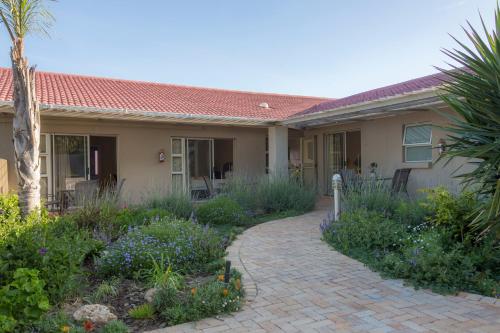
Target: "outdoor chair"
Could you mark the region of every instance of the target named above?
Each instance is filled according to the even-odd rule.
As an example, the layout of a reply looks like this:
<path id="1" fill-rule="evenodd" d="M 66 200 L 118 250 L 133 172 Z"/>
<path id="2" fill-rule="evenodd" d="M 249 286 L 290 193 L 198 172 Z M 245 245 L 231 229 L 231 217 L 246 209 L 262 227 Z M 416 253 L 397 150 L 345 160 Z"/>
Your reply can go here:
<path id="1" fill-rule="evenodd" d="M 406 168 L 402 169 L 396 169 L 394 175 L 392 179 L 391 190 L 392 193 L 400 193 L 404 192 L 408 195 L 407 189 L 407 185 L 409 177 L 411 170 L 410 168 Z"/>
<path id="2" fill-rule="evenodd" d="M 361 184 L 362 180 L 358 174 L 352 169 L 344 169 L 340 170 L 340 175 L 342 180 L 342 184 L 343 190 L 345 190 L 351 187 L 355 187 L 357 188 Z"/>
<path id="3" fill-rule="evenodd" d="M 114 194 L 116 199 L 119 200 L 121 196 L 122 188 L 123 190 L 123 185 L 126 179 L 125 178 L 121 178 L 119 182 L 116 185 Z"/>
<path id="4" fill-rule="evenodd" d="M 86 180 L 88 181 L 83 181 L 75 183 L 74 200 L 74 204 L 79 206 L 83 204 L 86 200 L 90 200 L 96 197 L 99 193 L 99 180 Z"/>
<path id="5" fill-rule="evenodd" d="M 216 196 L 217 194 L 213 186 L 212 182 L 209 177 L 205 176 L 202 177 L 204 181 L 207 188 L 207 190 L 209 198 L 212 198 Z"/>

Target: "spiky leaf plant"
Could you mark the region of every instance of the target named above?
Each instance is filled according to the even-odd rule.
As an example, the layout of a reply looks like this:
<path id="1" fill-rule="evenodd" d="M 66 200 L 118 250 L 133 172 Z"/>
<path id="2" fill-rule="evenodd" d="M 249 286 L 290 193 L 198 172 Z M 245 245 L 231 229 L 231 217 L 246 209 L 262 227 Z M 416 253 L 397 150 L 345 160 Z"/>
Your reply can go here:
<path id="1" fill-rule="evenodd" d="M 497 5 L 495 16 L 495 29 L 490 33 L 481 17 L 483 36 L 470 24 L 464 30 L 472 46 L 470 47 L 454 38 L 460 48 L 442 51 L 457 63 L 452 71 L 439 69 L 447 74 L 449 78 L 444 88 L 446 93 L 441 97 L 449 107 L 456 112 L 457 116 L 450 116 L 451 125 L 447 127 L 449 143 L 444 156 L 448 158 L 461 157 L 468 158 L 470 163 L 476 165 L 473 170 L 462 175 L 466 184 L 470 184 L 484 200 L 484 204 L 471 213 L 472 224 L 482 237 L 492 232 L 500 237 L 500 9 Z"/>

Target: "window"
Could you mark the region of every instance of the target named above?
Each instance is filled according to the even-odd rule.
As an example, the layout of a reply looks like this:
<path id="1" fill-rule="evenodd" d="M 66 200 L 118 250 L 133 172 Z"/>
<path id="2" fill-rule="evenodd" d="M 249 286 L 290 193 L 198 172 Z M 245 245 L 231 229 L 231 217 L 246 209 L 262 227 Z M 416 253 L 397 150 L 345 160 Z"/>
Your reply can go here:
<path id="1" fill-rule="evenodd" d="M 403 142 L 404 156 L 404 162 L 427 162 L 432 161 L 432 129 L 431 125 L 425 124 L 427 125 L 411 125 L 405 126 Z"/>
<path id="2" fill-rule="evenodd" d="M 52 196 L 52 187 L 51 166 L 52 162 L 51 147 L 51 136 L 48 134 L 41 134 L 40 137 L 39 155 L 40 161 L 40 177 L 41 195 L 44 200 L 49 200 Z"/>

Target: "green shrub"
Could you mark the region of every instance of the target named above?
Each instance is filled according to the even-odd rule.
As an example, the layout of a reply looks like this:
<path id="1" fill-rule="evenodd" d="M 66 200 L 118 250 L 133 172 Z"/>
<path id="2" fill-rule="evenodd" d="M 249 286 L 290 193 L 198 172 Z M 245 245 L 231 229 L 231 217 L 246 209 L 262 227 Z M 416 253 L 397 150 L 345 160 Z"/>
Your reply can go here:
<path id="1" fill-rule="evenodd" d="M 300 181 L 292 177 L 274 177 L 266 176 L 260 179 L 256 179 L 240 177 L 232 177 L 223 188 L 223 193 L 227 196 L 236 201 L 246 211 L 247 215 L 254 215 L 285 212 L 286 211 L 292 211 L 298 213 L 303 213 L 313 209 L 316 201 L 316 189 L 302 185 Z"/>
<path id="2" fill-rule="evenodd" d="M 254 195 L 259 199 L 259 207 L 267 213 L 277 213 L 287 211 L 295 211 L 299 213 L 303 213 L 311 210 L 314 208 L 316 200 L 316 190 L 313 188 L 309 188 L 303 185 L 299 181 L 286 177 L 266 177 L 259 182 L 256 193 Z"/>
<path id="3" fill-rule="evenodd" d="M 387 216 L 391 216 L 399 205 L 402 199 L 399 195 L 394 195 L 388 183 L 381 181 L 374 180 L 370 178 L 366 178 L 361 181 L 353 179 L 348 184 L 344 184 L 345 186 L 341 193 L 341 197 L 342 211 L 355 211 L 359 209 L 364 209 L 370 211 L 375 211 Z"/>
<path id="4" fill-rule="evenodd" d="M 67 216 L 65 217 L 68 219 L 73 219 L 79 228 L 88 230 L 92 232 L 94 237 L 107 242 L 117 238 L 119 235 L 120 230 L 115 223 L 115 218 L 120 210 L 118 199 L 114 193 L 106 190 L 105 192 L 85 198 L 81 198 L 79 204 L 79 208 Z"/>
<path id="5" fill-rule="evenodd" d="M 216 279 L 207 282 L 197 287 L 181 290 L 177 290 L 171 286 L 160 289 L 155 296 L 153 304 L 159 313 L 161 318 L 165 320 L 170 325 L 179 324 L 185 322 L 198 320 L 202 318 L 235 311 L 240 310 L 243 294 L 241 283 L 241 276 L 238 271 L 232 270 L 230 281 L 228 285 Z"/>
<path id="6" fill-rule="evenodd" d="M 153 221 L 168 217 L 174 217 L 174 215 L 169 211 L 162 208 L 146 208 L 138 206 L 140 207 L 129 208 L 125 208 L 119 211 L 115 217 L 114 222 L 117 226 L 121 232 L 121 235 L 125 233 L 131 228 L 149 224 Z"/>
<path id="7" fill-rule="evenodd" d="M 444 227 L 450 230 L 454 237 L 458 238 L 463 242 L 471 230 L 468 226 L 471 220 L 471 213 L 478 204 L 471 192 L 463 192 L 459 195 L 455 196 L 445 189 L 440 187 L 427 191 L 428 195 L 423 205 L 425 205 L 431 213 L 427 218 L 428 221 L 435 225 Z"/>
<path id="8" fill-rule="evenodd" d="M 234 200 L 246 211 L 248 215 L 253 215 L 260 209 L 258 196 L 256 195 L 258 182 L 254 179 L 246 177 L 239 177 L 233 176 L 226 180 L 224 187 L 222 189 L 222 194 L 227 196 Z"/>
<path id="9" fill-rule="evenodd" d="M 40 278 L 46 282 L 45 288 L 48 292 L 51 303 L 56 303 L 78 292 L 81 286 L 82 272 L 82 264 L 85 258 L 96 251 L 101 243 L 93 240 L 88 231 L 79 229 L 73 220 L 69 219 L 48 216 L 47 211 L 42 211 L 39 217 L 30 216 L 23 220 L 16 218 L 12 220 L 12 216 L 17 216 L 16 209 L 11 210 L 9 221 L 0 224 L 0 285 L 7 283 L 12 279 L 16 269 L 26 267 L 38 269 Z"/>
<path id="10" fill-rule="evenodd" d="M 129 310 L 128 313 L 132 318 L 137 319 L 148 319 L 153 317 L 155 312 L 154 308 L 151 304 L 147 303 L 135 307 Z"/>
<path id="11" fill-rule="evenodd" d="M 174 216 L 180 219 L 187 219 L 190 217 L 193 210 L 193 205 L 191 199 L 188 194 L 180 193 L 171 193 L 166 195 L 164 194 L 155 194 L 150 196 L 145 200 L 144 207 L 148 208 L 161 209 L 170 212 Z"/>
<path id="12" fill-rule="evenodd" d="M 100 331 L 100 333 L 127 333 L 130 331 L 129 330 L 126 324 L 121 321 L 117 320 L 115 320 L 108 322 Z"/>
<path id="13" fill-rule="evenodd" d="M 333 223 L 324 235 L 325 239 L 334 245 L 340 252 L 359 258 L 381 257 L 392 251 L 397 250 L 402 246 L 403 242 L 408 236 L 405 226 L 391 219 L 385 217 L 378 212 L 369 211 L 361 209 L 357 211 L 343 213 L 338 223 Z"/>
<path id="14" fill-rule="evenodd" d="M 0 289 L 0 332 L 12 332 L 15 328 L 24 327 L 34 321 L 39 319 L 45 312 L 49 310 L 49 300 L 46 291 L 44 290 L 45 282 L 39 278 L 39 273 L 36 269 L 18 268 L 15 272 L 12 281 Z"/>
<path id="15" fill-rule="evenodd" d="M 427 198 L 414 202 L 395 196 L 392 203 L 385 199 L 387 190 L 381 188 L 382 194 L 368 191 L 364 193 L 349 193 L 354 199 L 342 214 L 339 221 L 334 222 L 329 219 L 322 223 L 323 238 L 336 249 L 361 261 L 370 267 L 379 271 L 387 277 L 404 279 L 417 287 L 426 287 L 442 293 L 453 293 L 463 290 L 475 292 L 490 296 L 498 296 L 500 289 L 500 250 L 493 236 L 479 241 L 472 237 L 468 226 L 470 222 L 467 218 L 477 203 L 471 195 L 466 193 L 456 197 L 440 187 L 430 191 Z"/>
<path id="16" fill-rule="evenodd" d="M 226 196 L 219 196 L 200 205 L 196 210 L 198 222 L 202 224 L 217 225 L 221 225 L 225 224 L 232 225 L 238 225 L 243 224 L 246 220 L 246 216 L 242 207 L 234 200 Z"/>
<path id="17" fill-rule="evenodd" d="M 125 235 L 121 237 L 115 242 L 108 246 L 96 263 L 98 273 L 103 276 L 122 275 L 128 277 L 133 277 L 150 270 L 154 267 L 154 262 L 165 261 L 165 266 L 171 265 L 174 270 L 192 271 L 203 270 L 207 263 L 223 256 L 224 252 L 221 239 L 216 232 L 209 228 L 188 221 L 169 218 L 164 218 L 147 225 L 132 229 Z"/>
<path id="18" fill-rule="evenodd" d="M 21 216 L 18 204 L 18 197 L 15 195 L 0 195 L 0 239 L 4 238 L 1 232 L 3 231 L 6 225 L 12 225 L 21 222 Z"/>

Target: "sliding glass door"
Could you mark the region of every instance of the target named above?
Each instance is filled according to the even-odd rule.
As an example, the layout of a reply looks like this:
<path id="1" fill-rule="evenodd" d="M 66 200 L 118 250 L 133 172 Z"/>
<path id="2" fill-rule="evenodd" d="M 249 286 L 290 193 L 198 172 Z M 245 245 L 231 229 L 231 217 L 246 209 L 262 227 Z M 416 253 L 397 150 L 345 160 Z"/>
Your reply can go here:
<path id="1" fill-rule="evenodd" d="M 88 136 L 80 135 L 53 135 L 53 164 L 54 186 L 56 194 L 66 190 L 74 190 L 77 182 L 88 180 L 89 161 L 88 156 Z"/>
<path id="2" fill-rule="evenodd" d="M 345 166 L 345 155 L 346 157 L 345 148 L 345 131 L 340 133 L 336 133 L 330 134 L 325 135 L 325 174 L 327 194 L 331 194 L 332 190 L 331 181 L 333 175 L 340 172 Z"/>
<path id="3" fill-rule="evenodd" d="M 206 183 L 207 181 L 212 182 L 213 174 L 213 139 L 187 139 L 187 156 L 188 188 L 193 196 L 201 195 L 206 192 L 207 187 Z"/>

